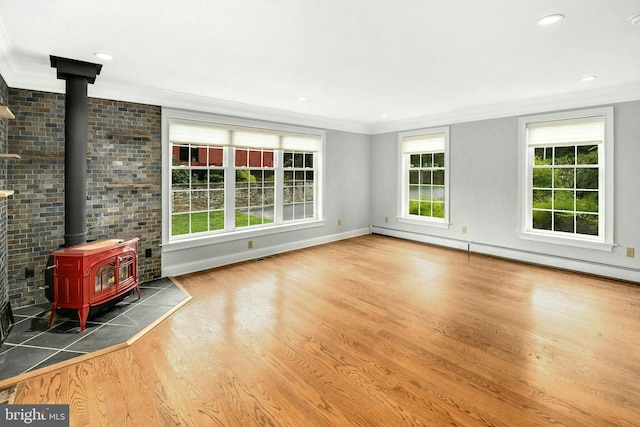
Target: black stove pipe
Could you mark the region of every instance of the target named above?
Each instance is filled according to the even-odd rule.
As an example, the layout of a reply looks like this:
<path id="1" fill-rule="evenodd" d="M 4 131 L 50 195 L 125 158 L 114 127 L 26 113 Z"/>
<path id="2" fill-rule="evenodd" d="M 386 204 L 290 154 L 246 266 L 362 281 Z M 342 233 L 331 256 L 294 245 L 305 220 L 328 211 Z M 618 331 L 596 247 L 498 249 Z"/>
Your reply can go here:
<path id="1" fill-rule="evenodd" d="M 97 75 L 100 73 L 102 65 L 52 56 L 50 56 L 51 66 L 57 69 L 57 78 L 66 80 L 65 113 L 65 230 L 64 243 L 65 247 L 86 243 L 87 239 L 86 222 L 86 209 L 87 135 L 88 131 L 87 122 L 87 87 L 89 83 L 93 84 Z"/>

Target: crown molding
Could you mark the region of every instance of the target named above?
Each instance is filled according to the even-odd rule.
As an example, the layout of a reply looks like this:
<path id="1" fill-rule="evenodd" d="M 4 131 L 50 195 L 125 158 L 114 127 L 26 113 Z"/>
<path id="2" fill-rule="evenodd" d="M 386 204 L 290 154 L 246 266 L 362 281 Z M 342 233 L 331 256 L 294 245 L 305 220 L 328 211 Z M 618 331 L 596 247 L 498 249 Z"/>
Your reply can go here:
<path id="1" fill-rule="evenodd" d="M 131 85 L 124 82 L 116 81 L 99 75 L 95 83 L 88 86 L 88 96 L 96 98 L 140 103 L 165 107 L 211 113 L 318 128 L 365 134 L 371 134 L 371 125 L 263 107 L 178 92 L 160 88 Z M 65 93 L 65 86 L 64 81 L 57 79 L 55 72 L 51 67 L 47 59 L 42 61 L 31 58 L 27 58 L 18 65 L 14 60 L 12 67 L 0 63 L 0 71 L 9 87 L 22 89 L 43 91 L 57 93 Z"/>
<path id="2" fill-rule="evenodd" d="M 640 100 L 640 81 L 629 84 L 606 88 L 557 95 L 545 97 L 525 99 L 521 101 L 475 107 L 466 109 L 410 119 L 371 125 L 371 134 L 379 134 L 402 131 L 476 121 L 502 118 L 528 114 L 534 114 L 579 108 L 590 107 L 606 104 Z"/>
<path id="3" fill-rule="evenodd" d="M 544 97 L 525 99 L 514 102 L 481 106 L 408 119 L 381 123 L 361 123 L 299 113 L 216 99 L 159 88 L 132 85 L 100 76 L 96 83 L 88 87 L 89 97 L 139 103 L 179 109 L 303 126 L 372 135 L 476 121 L 594 106 L 630 101 L 640 100 L 640 81 L 618 86 Z M 51 68 L 47 58 L 37 58 L 25 57 L 18 60 L 13 51 L 11 43 L 0 19 L 0 73 L 9 87 L 58 93 L 64 93 L 64 81 L 55 78 L 55 71 Z"/>
<path id="4" fill-rule="evenodd" d="M 177 92 L 153 87 L 129 86 L 125 84 L 116 84 L 107 81 L 103 81 L 89 88 L 89 96 L 100 98 L 113 99 L 157 105 L 164 107 L 238 117 L 324 129 L 343 131 L 364 134 L 371 134 L 371 125 L 311 115 L 241 103 Z"/>

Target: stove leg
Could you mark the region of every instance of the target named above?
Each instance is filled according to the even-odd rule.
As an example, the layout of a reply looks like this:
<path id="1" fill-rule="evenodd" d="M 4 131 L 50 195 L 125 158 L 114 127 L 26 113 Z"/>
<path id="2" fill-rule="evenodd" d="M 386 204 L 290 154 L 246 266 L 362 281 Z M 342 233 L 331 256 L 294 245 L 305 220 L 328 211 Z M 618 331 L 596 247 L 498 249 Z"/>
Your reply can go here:
<path id="1" fill-rule="evenodd" d="M 83 307 L 79 309 L 78 310 L 78 314 L 80 321 L 81 328 L 81 332 L 85 330 L 86 328 L 86 322 L 89 312 L 89 307 Z"/>
<path id="2" fill-rule="evenodd" d="M 50 317 L 48 325 L 49 330 L 52 326 L 53 320 L 55 316 L 57 307 L 55 302 L 53 302 L 52 305 L 51 310 Z"/>

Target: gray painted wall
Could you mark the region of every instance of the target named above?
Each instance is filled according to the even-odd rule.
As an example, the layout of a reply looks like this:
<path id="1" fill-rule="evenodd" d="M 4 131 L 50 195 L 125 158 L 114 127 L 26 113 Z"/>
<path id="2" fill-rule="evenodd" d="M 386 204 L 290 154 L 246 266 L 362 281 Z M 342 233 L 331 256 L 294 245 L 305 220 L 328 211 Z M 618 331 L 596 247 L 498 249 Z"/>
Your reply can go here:
<path id="1" fill-rule="evenodd" d="M 614 277 L 640 282 L 640 202 L 638 162 L 640 158 L 640 101 L 614 104 L 615 138 L 615 242 L 618 246 L 611 252 L 569 247 L 520 239 L 518 235 L 518 117 L 512 117 L 455 124 L 450 125 L 450 164 L 451 228 L 443 229 L 397 222 L 398 170 L 397 132 L 372 136 L 371 153 L 371 223 L 383 233 L 456 247 L 469 247 L 473 250 L 505 257 L 610 276 L 614 273 L 610 266 L 622 273 Z M 635 247 L 637 254 L 635 258 L 626 257 L 626 247 Z M 462 226 L 467 226 L 467 234 L 462 233 Z M 384 217 L 390 218 L 385 224 Z"/>

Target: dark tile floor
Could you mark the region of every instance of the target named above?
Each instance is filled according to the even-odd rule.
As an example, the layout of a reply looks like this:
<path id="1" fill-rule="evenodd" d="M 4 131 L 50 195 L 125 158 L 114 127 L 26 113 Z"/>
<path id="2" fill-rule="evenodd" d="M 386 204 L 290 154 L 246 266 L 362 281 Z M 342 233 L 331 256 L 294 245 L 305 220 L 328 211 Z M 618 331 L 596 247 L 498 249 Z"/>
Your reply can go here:
<path id="1" fill-rule="evenodd" d="M 42 304 L 13 309 L 14 324 L 6 340 L 0 347 L 0 381 L 15 376 L 121 343 L 128 340 L 188 297 L 184 292 L 169 279 L 165 278 L 140 284 L 142 297 L 138 300 L 136 291 L 112 307 L 91 315 L 88 320 L 86 329 L 81 332 L 77 315 L 67 318 L 58 315 L 51 329 L 48 329 L 50 304 Z"/>

